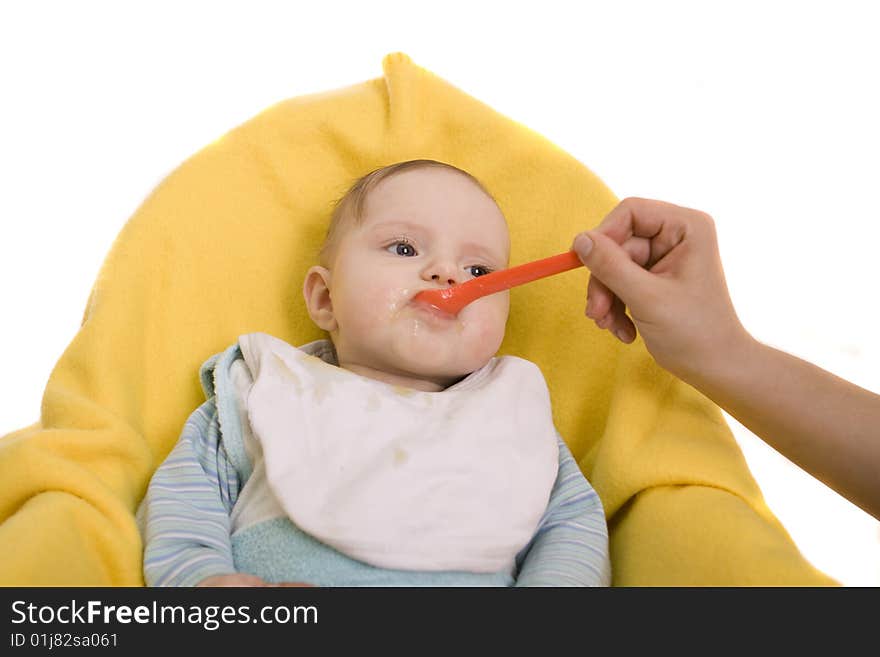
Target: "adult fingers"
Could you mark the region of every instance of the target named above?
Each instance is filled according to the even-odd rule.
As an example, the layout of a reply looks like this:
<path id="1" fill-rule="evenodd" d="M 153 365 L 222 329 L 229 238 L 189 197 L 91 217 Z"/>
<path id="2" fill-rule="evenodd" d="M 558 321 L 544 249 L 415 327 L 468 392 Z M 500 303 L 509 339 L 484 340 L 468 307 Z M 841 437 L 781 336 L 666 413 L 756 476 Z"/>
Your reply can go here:
<path id="1" fill-rule="evenodd" d="M 663 257 L 683 240 L 692 224 L 703 220 L 709 216 L 699 211 L 658 200 L 630 197 L 620 202 L 600 223 L 596 230 L 607 235 L 620 245 L 632 237 L 648 239 L 651 246 L 651 254 L 647 264 L 649 268 Z"/>
<path id="2" fill-rule="evenodd" d="M 591 274 L 587 288 L 587 303 L 585 315 L 593 319 L 601 318 L 611 310 L 615 295 L 595 274 Z M 623 250 L 627 253 L 632 261 L 645 268 L 650 258 L 651 250 L 650 241 L 644 238 L 636 237 L 630 237 L 622 245 Z"/>
<path id="3" fill-rule="evenodd" d="M 637 332 L 636 328 L 632 320 L 627 316 L 623 302 L 617 297 L 615 297 L 610 310 L 605 316 L 596 321 L 597 326 L 602 329 L 607 329 L 624 343 L 630 343 L 635 339 Z"/>
<path id="4" fill-rule="evenodd" d="M 572 247 L 578 254 L 579 258 L 595 277 L 607 288 L 623 301 L 625 305 L 633 307 L 633 300 L 640 298 L 642 288 L 649 288 L 652 283 L 652 275 L 632 260 L 630 256 L 621 246 L 608 236 L 595 230 L 578 234 L 574 240 Z M 599 289 L 594 285 L 594 293 Z"/>
<path id="5" fill-rule="evenodd" d="M 606 315 L 610 310 L 615 297 L 614 293 L 595 276 L 591 274 L 587 286 L 587 301 L 585 311 L 585 315 L 590 318 L 596 320 Z"/>

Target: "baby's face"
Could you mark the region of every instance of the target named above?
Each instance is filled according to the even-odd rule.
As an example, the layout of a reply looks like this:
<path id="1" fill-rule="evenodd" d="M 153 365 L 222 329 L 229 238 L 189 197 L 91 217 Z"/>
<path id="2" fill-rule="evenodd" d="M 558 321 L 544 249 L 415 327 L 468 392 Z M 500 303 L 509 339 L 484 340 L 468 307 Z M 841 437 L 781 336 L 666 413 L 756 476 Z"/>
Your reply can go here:
<path id="1" fill-rule="evenodd" d="M 497 351 L 503 339 L 509 308 L 509 295 L 506 291 L 477 299 L 453 317 L 412 300 L 422 290 L 448 287 L 508 266 L 509 236 L 505 219 L 493 200 L 464 175 L 443 168 L 429 167 L 404 171 L 380 182 L 367 196 L 361 225 L 349 227 L 339 243 L 328 284 L 336 327 L 331 332 L 341 367 L 388 382 L 424 390 L 440 390 L 486 364 Z"/>

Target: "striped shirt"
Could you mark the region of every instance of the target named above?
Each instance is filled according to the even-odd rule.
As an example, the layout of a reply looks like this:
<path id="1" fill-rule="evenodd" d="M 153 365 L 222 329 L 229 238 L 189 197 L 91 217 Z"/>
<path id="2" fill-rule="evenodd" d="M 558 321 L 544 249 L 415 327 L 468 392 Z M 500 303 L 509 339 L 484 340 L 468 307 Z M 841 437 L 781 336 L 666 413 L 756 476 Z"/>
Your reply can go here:
<path id="1" fill-rule="evenodd" d="M 216 398 L 214 394 L 191 414 L 175 447 L 154 474 L 138 514 L 145 542 L 144 573 L 147 586 L 193 586 L 209 576 L 238 572 L 233 554 L 231 513 L 249 474 L 238 471 L 227 456 Z M 515 570 L 507 579 L 516 586 L 610 586 L 610 567 L 607 527 L 601 501 L 580 470 L 558 432 L 559 468 L 547 507 L 532 538 L 516 557 Z M 432 585 L 431 575 L 418 581 L 424 585 Z M 389 571 L 397 574 L 394 584 L 400 582 L 400 571 Z M 364 568 L 376 569 L 363 563 Z"/>

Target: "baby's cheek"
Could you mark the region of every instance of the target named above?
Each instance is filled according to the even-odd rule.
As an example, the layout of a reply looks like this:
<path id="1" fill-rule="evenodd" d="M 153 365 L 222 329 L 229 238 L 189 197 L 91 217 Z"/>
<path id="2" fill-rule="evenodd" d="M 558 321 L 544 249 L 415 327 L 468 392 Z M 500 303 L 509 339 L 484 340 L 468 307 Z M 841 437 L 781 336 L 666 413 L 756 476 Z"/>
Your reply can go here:
<path id="1" fill-rule="evenodd" d="M 365 304 L 362 306 L 361 317 L 358 323 L 361 329 L 361 333 L 366 337 L 376 334 L 379 328 L 383 328 L 388 325 L 388 313 L 387 308 L 381 305 L 381 300 L 376 300 L 376 302 L 371 304 Z"/>
<path id="2" fill-rule="evenodd" d="M 359 301 L 360 310 L 363 315 L 374 321 L 385 321 L 398 312 L 401 304 L 398 298 L 399 294 L 392 289 L 380 288 L 376 288 L 367 293 L 365 292 Z"/>
<path id="3" fill-rule="evenodd" d="M 470 351 L 474 358 L 488 358 L 496 353 L 504 337 L 504 323 L 499 318 L 498 313 L 489 313 L 474 319 L 470 326 L 471 330 Z"/>
<path id="4" fill-rule="evenodd" d="M 394 320 L 406 311 L 409 300 L 406 289 L 402 291 L 399 287 L 388 287 L 376 291 L 371 300 L 372 312 L 378 321 L 387 322 Z"/>

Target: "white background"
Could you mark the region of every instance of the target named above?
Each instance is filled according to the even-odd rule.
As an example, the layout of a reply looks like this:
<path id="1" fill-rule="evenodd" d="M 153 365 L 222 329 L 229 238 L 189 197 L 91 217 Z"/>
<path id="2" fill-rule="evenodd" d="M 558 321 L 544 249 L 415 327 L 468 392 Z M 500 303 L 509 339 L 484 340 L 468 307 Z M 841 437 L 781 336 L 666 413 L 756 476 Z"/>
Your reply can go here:
<path id="1" fill-rule="evenodd" d="M 3 375 L 0 379 L 0 435 L 37 421 L 42 391 L 51 369 L 77 331 L 91 286 L 116 234 L 154 186 L 192 153 L 278 100 L 380 78 L 382 56 L 396 50 L 501 112 L 548 137 L 593 169 L 619 196 L 642 195 L 702 209 L 715 217 L 729 285 L 742 321 L 758 339 L 805 358 L 874 392 L 880 392 L 880 350 L 877 345 L 880 149 L 879 38 L 871 2 L 697 2 L 385 2 L 174 2 L 3 2 L 0 6 L 0 297 L 2 304 Z M 818 567 L 849 586 L 880 585 L 879 523 L 805 474 L 730 419 L 769 504 L 806 555 Z"/>

